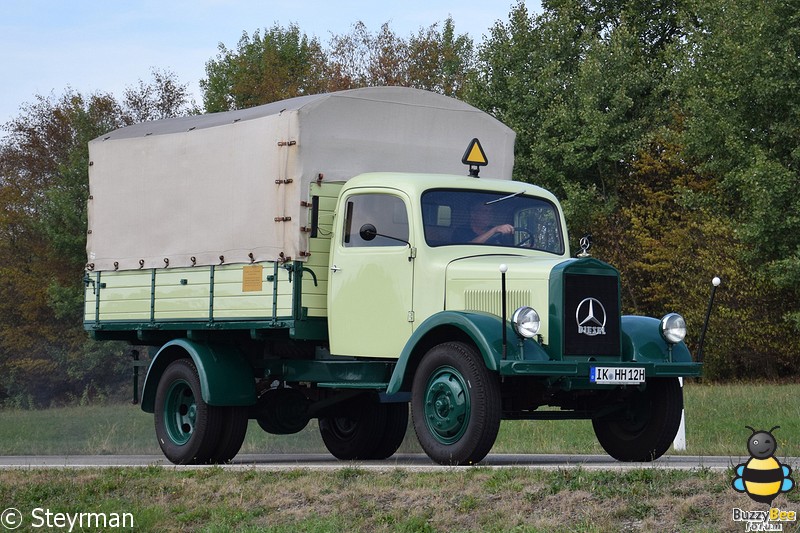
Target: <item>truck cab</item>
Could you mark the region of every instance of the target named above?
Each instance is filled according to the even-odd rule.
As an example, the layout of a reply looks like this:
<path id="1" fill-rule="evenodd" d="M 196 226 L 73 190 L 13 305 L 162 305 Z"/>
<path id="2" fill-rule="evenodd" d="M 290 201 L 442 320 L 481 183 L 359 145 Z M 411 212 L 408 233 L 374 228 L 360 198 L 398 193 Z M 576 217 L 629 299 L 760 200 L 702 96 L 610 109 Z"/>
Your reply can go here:
<path id="1" fill-rule="evenodd" d="M 476 179 L 467 176 L 381 173 L 361 175 L 349 181 L 341 193 L 336 215 L 335 236 L 331 243 L 331 272 L 328 290 L 331 353 L 361 356 L 397 358 L 414 332 L 430 317 L 446 310 L 488 312 L 500 316 L 500 264 L 512 264 L 511 304 L 518 302 L 538 308 L 544 316 L 543 339 L 547 338 L 547 286 L 550 270 L 556 263 L 569 259 L 566 231 L 558 202 L 551 194 L 533 185 L 501 180 Z M 495 231 L 480 241 L 481 234 Z"/>

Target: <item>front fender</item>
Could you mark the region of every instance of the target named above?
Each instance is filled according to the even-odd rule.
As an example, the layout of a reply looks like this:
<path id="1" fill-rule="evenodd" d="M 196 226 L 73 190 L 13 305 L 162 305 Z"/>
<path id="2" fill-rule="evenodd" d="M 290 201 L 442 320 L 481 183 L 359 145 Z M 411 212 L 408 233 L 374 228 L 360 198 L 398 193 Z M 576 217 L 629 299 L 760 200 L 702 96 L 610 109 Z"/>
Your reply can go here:
<path id="1" fill-rule="evenodd" d="M 156 391 L 162 374 L 170 363 L 181 358 L 190 357 L 197 369 L 201 386 L 202 398 L 208 405 L 229 406 L 240 406 L 253 405 L 256 401 L 255 382 L 252 367 L 238 349 L 230 345 L 192 342 L 186 339 L 176 339 L 162 346 L 150 364 L 144 383 L 141 403 L 142 411 L 154 413 Z"/>
<path id="2" fill-rule="evenodd" d="M 437 344 L 454 340 L 471 341 L 479 351 L 487 368 L 492 371 L 498 371 L 503 358 L 502 319 L 494 314 L 465 311 L 444 311 L 433 315 L 420 324 L 406 344 L 393 371 L 387 390 L 389 394 L 410 390 L 410 384 L 413 377 L 413 372 L 424 353 Z M 507 345 L 506 350 L 506 359 L 521 359 L 519 348 L 519 339 L 508 324 L 506 324 Z M 526 342 L 525 357 L 530 358 L 532 349 L 542 351 L 538 344 Z"/>
<path id="3" fill-rule="evenodd" d="M 685 343 L 681 342 L 672 346 L 671 355 L 669 346 L 660 334 L 660 320 L 650 317 L 628 315 L 622 317 L 622 357 L 624 361 L 681 362 L 692 362 L 692 357 Z"/>

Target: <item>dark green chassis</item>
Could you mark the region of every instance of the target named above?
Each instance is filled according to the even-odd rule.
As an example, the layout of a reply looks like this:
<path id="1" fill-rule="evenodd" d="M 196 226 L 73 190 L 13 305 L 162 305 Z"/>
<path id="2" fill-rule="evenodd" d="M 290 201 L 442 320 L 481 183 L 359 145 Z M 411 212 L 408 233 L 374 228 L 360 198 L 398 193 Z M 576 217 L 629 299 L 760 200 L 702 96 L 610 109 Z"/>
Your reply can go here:
<path id="1" fill-rule="evenodd" d="M 277 377 L 289 382 L 310 382 L 324 388 L 349 388 L 386 390 L 390 378 L 395 366 L 395 362 L 373 361 L 314 361 L 277 360 L 266 362 L 265 375 Z M 646 377 L 695 377 L 700 376 L 702 365 L 697 363 L 603 363 L 584 361 L 555 361 L 545 362 L 513 361 L 500 361 L 499 375 L 510 377 L 528 376 L 541 377 L 562 390 L 579 389 L 605 389 L 614 387 L 607 385 L 596 385 L 589 382 L 589 371 L 592 366 L 617 367 L 644 367 Z"/>
<path id="2" fill-rule="evenodd" d="M 85 326 L 95 340 L 124 340 L 134 344 L 161 345 L 171 340 L 184 338 L 192 342 L 222 341 L 246 338 L 255 342 L 278 336 L 304 340 L 322 340 L 327 335 L 326 320 L 309 319 L 296 321 L 288 318 L 273 320 L 198 322 L 194 323 L 180 322 L 169 323 L 87 322 Z M 257 365 L 262 376 L 293 383 L 310 383 L 320 388 L 373 391 L 381 393 L 383 399 L 407 401 L 408 387 L 392 386 L 391 378 L 397 365 L 395 360 L 357 360 L 349 358 L 331 358 L 318 360 L 278 359 L 259 361 Z M 512 350 L 508 359 L 498 361 L 497 370 L 499 376 L 540 378 L 542 385 L 551 390 L 569 391 L 582 390 L 610 390 L 618 385 L 599 385 L 588 382 L 591 366 L 617 367 L 643 367 L 647 379 L 673 377 L 696 377 L 701 375 L 702 364 L 689 361 L 616 361 L 564 360 L 530 360 L 515 358 L 516 351 Z M 567 411 L 537 411 L 526 414 L 525 418 L 581 418 L 579 413 Z"/>

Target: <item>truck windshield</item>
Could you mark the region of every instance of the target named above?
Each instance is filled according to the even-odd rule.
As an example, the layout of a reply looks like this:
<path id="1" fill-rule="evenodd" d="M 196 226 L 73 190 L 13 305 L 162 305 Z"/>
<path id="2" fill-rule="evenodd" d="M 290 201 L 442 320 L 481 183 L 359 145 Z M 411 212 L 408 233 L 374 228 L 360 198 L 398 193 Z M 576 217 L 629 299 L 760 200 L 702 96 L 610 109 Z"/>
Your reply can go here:
<path id="1" fill-rule="evenodd" d="M 561 255 L 565 252 L 559 213 L 555 206 L 548 200 L 519 193 L 508 193 L 462 190 L 438 189 L 426 191 L 422 196 L 422 204 L 425 238 L 428 245 L 434 247 L 441 246 L 471 244 L 533 249 Z"/>

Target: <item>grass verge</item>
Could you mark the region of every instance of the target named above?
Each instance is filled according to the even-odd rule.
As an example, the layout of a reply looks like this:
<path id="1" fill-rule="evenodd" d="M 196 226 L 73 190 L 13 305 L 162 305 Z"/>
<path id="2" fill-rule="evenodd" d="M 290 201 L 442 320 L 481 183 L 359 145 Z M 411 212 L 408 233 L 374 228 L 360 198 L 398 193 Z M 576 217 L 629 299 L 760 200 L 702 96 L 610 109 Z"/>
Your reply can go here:
<path id="1" fill-rule="evenodd" d="M 136 531 L 272 531 L 276 532 L 383 531 L 431 532 L 438 531 L 504 531 L 527 532 L 550 531 L 743 531 L 746 525 L 732 520 L 732 509 L 764 509 L 730 488 L 730 473 L 703 470 L 690 472 L 644 469 L 616 473 L 575 468 L 552 471 L 516 469 L 459 468 L 443 472 L 415 473 L 392 469 L 381 472 L 354 467 L 325 472 L 301 470 L 278 472 L 255 470 L 231 471 L 216 467 L 177 471 L 169 468 L 145 467 L 139 468 L 88 470 L 35 470 L 3 472 L 0 500 L 21 511 L 24 523 L 31 525 L 33 509 L 46 509 L 53 513 L 131 513 Z M 800 490 L 778 496 L 773 505 L 782 509 L 799 510 Z M 783 528 L 788 532 L 797 525 L 793 523 Z"/>

